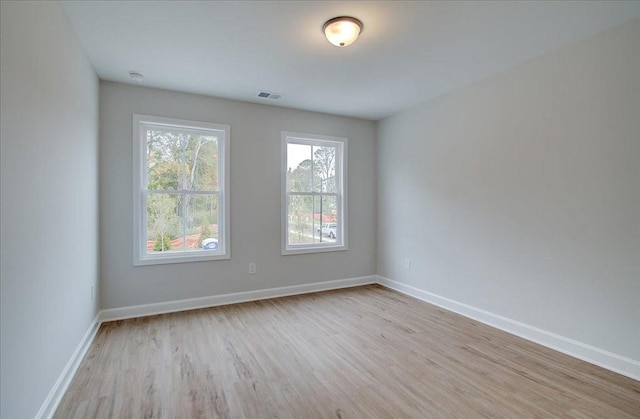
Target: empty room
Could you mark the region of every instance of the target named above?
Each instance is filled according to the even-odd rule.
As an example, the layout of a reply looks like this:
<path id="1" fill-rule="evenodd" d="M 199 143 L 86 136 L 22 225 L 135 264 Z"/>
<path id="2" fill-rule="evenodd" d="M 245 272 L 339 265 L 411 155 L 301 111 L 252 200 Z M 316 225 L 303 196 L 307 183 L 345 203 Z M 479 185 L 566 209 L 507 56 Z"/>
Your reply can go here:
<path id="1" fill-rule="evenodd" d="M 4 1 L 0 1 L 0 238 L 0 418 L 48 418 L 640 418 L 640 1 Z"/>

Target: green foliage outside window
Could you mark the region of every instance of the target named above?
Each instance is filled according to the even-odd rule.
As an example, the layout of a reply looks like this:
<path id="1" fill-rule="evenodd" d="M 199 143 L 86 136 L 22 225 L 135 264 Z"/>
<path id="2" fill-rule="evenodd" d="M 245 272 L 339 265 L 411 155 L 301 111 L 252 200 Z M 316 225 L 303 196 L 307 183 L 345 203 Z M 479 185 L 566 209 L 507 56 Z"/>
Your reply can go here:
<path id="1" fill-rule="evenodd" d="M 159 252 L 160 251 L 166 251 L 171 250 L 171 240 L 172 240 L 171 236 L 167 235 L 162 235 L 158 237 L 157 237 L 155 242 L 153 246 L 153 251 Z"/>
<path id="2" fill-rule="evenodd" d="M 183 247 L 200 247 L 203 239 L 211 237 L 211 224 L 215 224 L 217 231 L 218 213 L 218 196 L 198 194 L 189 192 L 214 192 L 218 190 L 218 139 L 214 136 L 197 135 L 186 132 L 173 132 L 169 130 L 148 130 L 147 135 L 147 222 L 148 237 L 154 238 L 153 251 L 165 251 L 171 249 L 170 237 L 183 237 Z M 188 237 L 199 233 L 200 237 Z"/>

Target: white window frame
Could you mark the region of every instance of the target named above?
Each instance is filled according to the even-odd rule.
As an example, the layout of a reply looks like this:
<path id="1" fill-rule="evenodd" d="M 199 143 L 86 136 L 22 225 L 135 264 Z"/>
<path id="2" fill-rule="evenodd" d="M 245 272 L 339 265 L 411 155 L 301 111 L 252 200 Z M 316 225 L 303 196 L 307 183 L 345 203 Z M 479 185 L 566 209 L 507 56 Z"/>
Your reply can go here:
<path id="1" fill-rule="evenodd" d="M 347 138 L 312 134 L 283 131 L 281 137 L 281 203 L 282 207 L 281 214 L 281 231 L 282 255 L 289 255 L 341 251 L 348 250 L 348 237 L 347 184 Z M 291 193 L 287 191 L 287 147 L 289 143 L 296 144 L 336 147 L 336 172 L 338 193 L 333 194 L 337 196 L 339 214 L 337 224 L 339 242 L 335 243 L 296 244 L 291 246 L 288 242 L 288 198 Z M 332 194 L 316 192 L 299 193 L 305 195 L 319 196 Z"/>
<path id="2" fill-rule="evenodd" d="M 133 263 L 136 266 L 231 259 L 230 226 L 230 201 L 229 196 L 230 174 L 230 126 L 228 125 L 153 116 L 133 114 Z M 209 131 L 223 137 L 218 140 L 218 204 L 221 211 L 219 218 L 218 229 L 219 250 L 213 252 L 204 252 L 200 250 L 166 253 L 148 254 L 146 249 L 147 235 L 146 185 L 147 181 L 147 154 L 146 129 L 148 125 L 160 126 L 187 131 Z M 175 192 L 192 193 L 192 191 L 172 191 Z"/>

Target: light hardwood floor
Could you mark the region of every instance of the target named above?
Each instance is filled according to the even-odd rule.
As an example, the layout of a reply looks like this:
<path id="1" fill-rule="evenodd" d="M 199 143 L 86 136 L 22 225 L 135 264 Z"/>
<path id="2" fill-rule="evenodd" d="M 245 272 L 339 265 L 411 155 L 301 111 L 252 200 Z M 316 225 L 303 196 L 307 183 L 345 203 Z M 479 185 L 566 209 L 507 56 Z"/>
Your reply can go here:
<path id="1" fill-rule="evenodd" d="M 640 417 L 640 383 L 382 287 L 375 285 L 113 322 L 103 325 L 56 412 L 55 418 L 353 418 L 464 418 L 487 417 L 514 418 L 537 417 L 606 418 Z"/>

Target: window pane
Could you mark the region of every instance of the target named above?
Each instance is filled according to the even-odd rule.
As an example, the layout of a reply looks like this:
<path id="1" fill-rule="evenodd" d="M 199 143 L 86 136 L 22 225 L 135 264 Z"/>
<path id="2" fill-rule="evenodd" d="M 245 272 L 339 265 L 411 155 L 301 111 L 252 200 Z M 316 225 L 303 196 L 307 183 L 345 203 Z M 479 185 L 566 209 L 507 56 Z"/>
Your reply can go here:
<path id="1" fill-rule="evenodd" d="M 328 192 L 333 193 L 337 192 L 336 165 L 336 147 L 320 146 L 313 146 L 313 172 L 314 192 Z"/>
<path id="2" fill-rule="evenodd" d="M 313 226 L 313 234 L 314 232 L 313 244 L 322 242 L 321 229 L 321 200 L 319 196 L 313 196 L 313 220 L 312 218 Z"/>
<path id="3" fill-rule="evenodd" d="M 287 144 L 287 191 L 292 192 L 312 192 L 312 146 L 297 144 Z"/>
<path id="4" fill-rule="evenodd" d="M 185 145 L 185 174 L 186 176 L 184 189 L 188 190 L 209 191 L 218 191 L 218 136 L 189 135 L 186 140 Z"/>
<path id="5" fill-rule="evenodd" d="M 182 237 L 183 237 L 182 198 L 180 195 L 165 194 L 147 194 L 147 253 L 153 253 L 171 251 L 182 251 L 183 242 Z"/>
<path id="6" fill-rule="evenodd" d="M 338 223 L 337 198 L 334 196 L 315 196 L 316 200 L 314 210 L 316 217 L 316 226 L 317 238 L 316 242 L 327 243 L 336 243 L 339 238 Z"/>
<path id="7" fill-rule="evenodd" d="M 186 250 L 192 251 L 197 250 L 214 251 L 219 250 L 219 245 L 218 241 L 219 237 L 218 220 L 219 214 L 218 195 L 191 195 L 187 194 L 185 198 L 187 202 L 186 206 L 187 210 L 186 221 L 187 228 L 186 235 Z"/>
<path id="8" fill-rule="evenodd" d="M 148 189 L 154 190 L 176 190 L 181 188 L 184 178 L 183 149 L 183 135 L 178 133 L 163 130 L 149 129 L 147 133 L 147 179 Z"/>
<path id="9" fill-rule="evenodd" d="M 296 195 L 288 197 L 288 212 L 287 216 L 288 220 L 288 236 L 289 244 L 310 244 L 314 243 L 313 200 L 313 196 L 304 196 Z"/>

